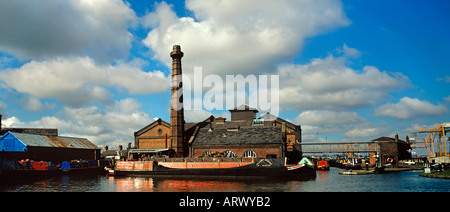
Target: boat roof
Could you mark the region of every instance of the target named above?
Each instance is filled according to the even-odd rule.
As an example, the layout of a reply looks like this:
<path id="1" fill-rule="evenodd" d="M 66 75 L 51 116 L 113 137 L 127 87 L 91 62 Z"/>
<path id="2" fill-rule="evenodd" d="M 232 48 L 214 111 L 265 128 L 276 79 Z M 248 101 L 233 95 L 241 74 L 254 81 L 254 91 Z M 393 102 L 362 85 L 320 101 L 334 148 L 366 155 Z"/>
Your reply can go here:
<path id="1" fill-rule="evenodd" d="M 243 145 L 241 144 L 250 145 L 273 144 L 283 144 L 281 126 L 279 127 L 240 127 L 224 129 L 208 129 L 206 128 L 200 129 L 193 143 L 194 146 L 201 145 L 210 145 L 214 146 L 221 145 Z"/>

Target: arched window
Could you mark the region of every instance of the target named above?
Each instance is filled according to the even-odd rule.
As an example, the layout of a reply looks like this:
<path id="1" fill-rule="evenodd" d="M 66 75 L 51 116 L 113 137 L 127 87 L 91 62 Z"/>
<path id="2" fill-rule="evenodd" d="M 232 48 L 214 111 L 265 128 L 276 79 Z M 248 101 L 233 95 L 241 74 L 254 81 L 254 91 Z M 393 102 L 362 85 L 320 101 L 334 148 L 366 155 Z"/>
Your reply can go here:
<path id="1" fill-rule="evenodd" d="M 253 150 L 247 150 L 243 152 L 243 156 L 241 157 L 246 157 L 255 158 L 257 157 L 257 153 Z"/>

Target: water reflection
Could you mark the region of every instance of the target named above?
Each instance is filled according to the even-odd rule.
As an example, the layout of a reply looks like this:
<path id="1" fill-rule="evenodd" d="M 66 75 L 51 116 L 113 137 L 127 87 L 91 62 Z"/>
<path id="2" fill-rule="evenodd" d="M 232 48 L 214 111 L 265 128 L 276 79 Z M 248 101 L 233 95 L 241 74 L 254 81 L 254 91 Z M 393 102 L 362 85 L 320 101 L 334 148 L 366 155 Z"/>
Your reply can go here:
<path id="1" fill-rule="evenodd" d="M 151 178 L 126 177 L 120 178 L 122 177 L 108 177 L 108 187 L 111 187 L 111 184 L 114 188 L 114 191 L 119 192 L 150 192 L 154 191 L 154 186 L 153 179 Z M 111 188 L 107 189 L 110 190 Z"/>
<path id="2" fill-rule="evenodd" d="M 327 180 L 329 171 L 317 171 L 317 175 L 316 175 L 319 180 L 322 181 Z"/>
<path id="3" fill-rule="evenodd" d="M 0 187 L 0 191 L 64 192 L 64 191 L 81 192 L 151 192 L 208 192 L 212 191 L 219 192 L 292 192 L 315 191 L 332 191 L 336 192 L 355 191 L 398 191 L 402 192 L 409 191 L 450 191 L 450 183 L 446 180 L 442 179 L 426 178 L 418 176 L 418 172 L 408 172 L 390 173 L 378 175 L 362 175 L 350 176 L 337 174 L 342 170 L 333 167 L 328 171 L 321 171 L 317 172 L 317 177 L 313 180 L 305 181 L 249 180 L 220 180 L 212 178 L 206 179 L 181 179 L 134 177 L 113 177 L 105 175 L 71 175 L 52 178 L 20 185 L 11 185 L 4 187 Z"/>
<path id="4" fill-rule="evenodd" d="M 134 177 L 108 177 L 108 181 L 109 187 L 114 187 L 114 191 L 119 192 L 135 191 L 142 192 L 151 192 L 155 191 L 160 192 L 198 192 L 221 191 L 230 191 L 245 190 L 246 184 L 242 182 L 211 180 L 182 179 L 170 179 L 156 178 Z"/>

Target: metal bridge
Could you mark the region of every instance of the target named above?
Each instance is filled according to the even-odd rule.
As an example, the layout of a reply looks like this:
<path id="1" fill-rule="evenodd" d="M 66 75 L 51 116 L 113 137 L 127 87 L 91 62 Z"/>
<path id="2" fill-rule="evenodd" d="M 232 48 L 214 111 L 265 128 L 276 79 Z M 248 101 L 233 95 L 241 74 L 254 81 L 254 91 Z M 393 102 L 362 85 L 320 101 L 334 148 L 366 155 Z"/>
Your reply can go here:
<path id="1" fill-rule="evenodd" d="M 337 142 L 315 143 L 301 143 L 303 153 L 351 153 L 372 152 L 376 152 L 380 151 L 380 147 L 378 143 L 374 141 L 369 141 L 371 142 Z"/>

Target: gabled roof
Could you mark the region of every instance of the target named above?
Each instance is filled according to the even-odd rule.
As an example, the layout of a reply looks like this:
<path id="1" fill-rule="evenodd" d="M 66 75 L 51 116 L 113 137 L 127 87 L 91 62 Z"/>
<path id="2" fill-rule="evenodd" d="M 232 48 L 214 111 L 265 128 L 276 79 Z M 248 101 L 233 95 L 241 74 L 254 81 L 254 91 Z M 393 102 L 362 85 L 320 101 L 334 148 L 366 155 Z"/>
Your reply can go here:
<path id="1" fill-rule="evenodd" d="M 151 123 L 143 128 L 139 130 L 134 133 L 135 136 L 138 136 L 143 134 L 149 130 L 157 126 L 158 125 L 162 125 L 166 127 L 170 128 L 170 123 L 169 123 L 165 121 L 160 118 L 159 119 Z"/>
<path id="2" fill-rule="evenodd" d="M 86 138 L 67 137 L 59 136 L 48 136 L 32 134 L 21 133 L 13 132 L 9 132 L 1 137 L 1 141 L 2 140 L 9 136 L 13 136 L 26 146 L 29 147 L 55 147 L 68 148 L 91 149 L 100 149 L 99 147 L 92 143 Z"/>

